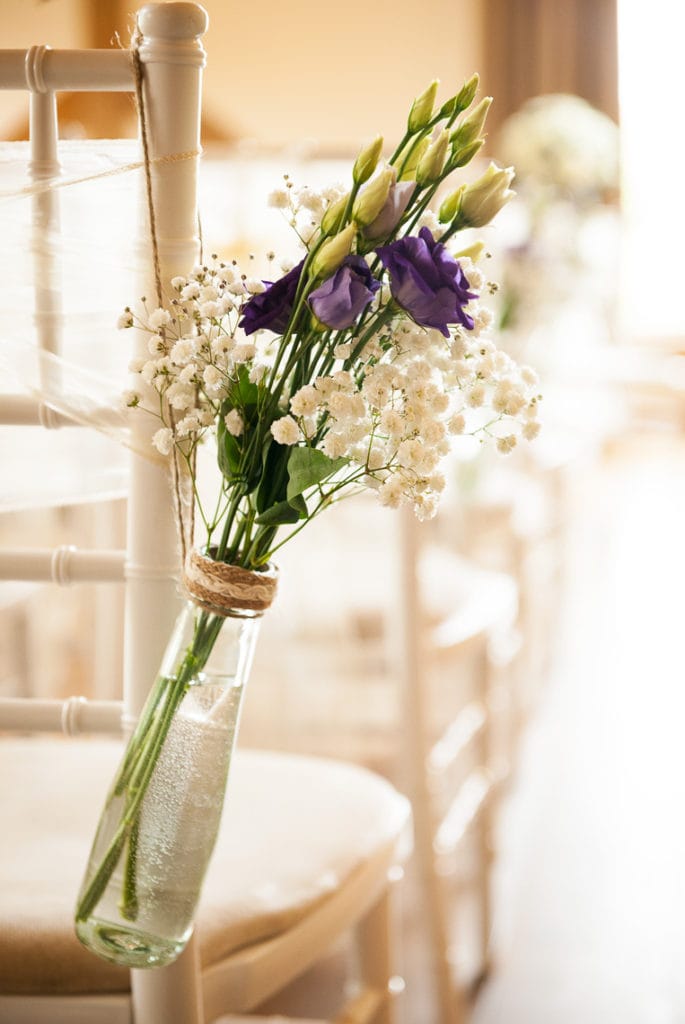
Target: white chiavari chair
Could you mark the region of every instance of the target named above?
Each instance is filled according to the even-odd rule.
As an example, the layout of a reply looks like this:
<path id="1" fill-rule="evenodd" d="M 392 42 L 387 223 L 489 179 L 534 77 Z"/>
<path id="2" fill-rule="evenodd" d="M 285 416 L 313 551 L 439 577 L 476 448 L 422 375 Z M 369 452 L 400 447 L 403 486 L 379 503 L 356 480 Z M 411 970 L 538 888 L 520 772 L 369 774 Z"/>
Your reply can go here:
<path id="1" fill-rule="evenodd" d="M 128 470 L 126 550 L 81 550 L 70 545 L 7 550 L 0 555 L 1 578 L 40 580 L 52 586 L 85 581 L 125 585 L 124 700 L 0 699 L 0 771 L 4 779 L 0 855 L 0 1021 L 10 1024 L 80 1022 L 98 1024 L 195 1024 L 250 1014 L 313 966 L 345 932 L 356 932 L 360 976 L 335 1019 L 348 1024 L 390 1024 L 393 1018 L 388 889 L 406 845 L 409 805 L 389 784 L 361 768 L 327 760 L 247 751 L 238 754 L 229 785 L 229 806 L 201 901 L 195 935 L 176 963 L 160 969 L 128 972 L 105 963 L 83 950 L 73 935 L 71 920 L 75 892 L 106 785 L 120 752 L 120 741 L 104 738 L 132 722 L 141 707 L 177 611 L 175 530 L 165 469 L 139 455 L 149 440 L 145 427 L 137 425 Z M 206 13 L 197 4 L 180 2 L 146 5 L 138 16 L 160 258 L 165 281 L 197 260 L 197 177 L 200 95 Z M 134 76 L 129 51 L 64 51 L 36 48 L 0 52 L 0 86 L 31 92 L 31 171 L 34 182 L 55 177 L 59 154 L 55 95 L 59 90 L 134 91 Z M 58 400 L 6 394 L 0 401 L 2 423 L 36 429 L 72 423 Z M 39 345 L 50 354 L 58 346 L 59 295 L 37 283 Z M 53 218 L 52 189 L 39 190 L 44 221 Z M 76 437 L 84 424 L 68 426 Z"/>
<path id="2" fill-rule="evenodd" d="M 406 785 L 413 806 L 419 890 L 424 904 L 438 1017 L 442 1024 L 463 1024 L 468 1019 L 474 994 L 490 968 L 490 943 L 493 913 L 492 874 L 498 794 L 509 768 L 498 733 L 498 705 L 511 680 L 506 670 L 516 648 L 515 628 L 519 592 L 512 576 L 486 570 L 460 557 L 444 543 L 436 545 L 429 528 L 408 513 L 401 516 L 400 579 L 397 626 L 397 667 L 402 695 Z"/>

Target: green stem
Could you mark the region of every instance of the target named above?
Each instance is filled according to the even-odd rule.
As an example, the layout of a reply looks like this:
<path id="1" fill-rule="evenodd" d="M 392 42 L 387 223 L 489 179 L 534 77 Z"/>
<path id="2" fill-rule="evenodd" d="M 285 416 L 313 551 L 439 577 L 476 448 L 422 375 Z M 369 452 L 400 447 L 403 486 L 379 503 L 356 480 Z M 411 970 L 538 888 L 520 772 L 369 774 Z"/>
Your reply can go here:
<path id="1" fill-rule="evenodd" d="M 124 803 L 118 827 L 105 853 L 99 866 L 78 905 L 76 915 L 78 921 L 85 921 L 95 909 L 105 891 L 128 839 L 128 850 L 120 908 L 123 916 L 131 920 L 135 919 L 137 912 L 135 889 L 139 812 L 177 710 L 192 680 L 205 667 L 224 620 L 220 617 L 202 612 L 198 618 L 193 640 L 186 651 L 175 676 L 160 678 L 152 703 L 129 745 L 129 751 L 107 806 L 115 796 L 125 794 Z M 165 698 L 160 710 L 162 692 Z"/>

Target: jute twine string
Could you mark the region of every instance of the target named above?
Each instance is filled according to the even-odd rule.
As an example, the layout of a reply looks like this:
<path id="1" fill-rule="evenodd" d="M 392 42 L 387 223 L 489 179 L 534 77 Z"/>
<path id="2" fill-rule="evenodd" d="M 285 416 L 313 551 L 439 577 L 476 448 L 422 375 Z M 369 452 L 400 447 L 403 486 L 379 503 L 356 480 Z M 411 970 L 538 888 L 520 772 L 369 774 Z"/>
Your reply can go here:
<path id="1" fill-rule="evenodd" d="M 269 608 L 275 596 L 277 585 L 277 569 L 268 565 L 263 573 L 216 561 L 194 549 L 186 558 L 183 581 L 186 590 L 195 603 L 209 611 L 229 613 L 234 610 L 249 610 L 259 613 Z"/>
<path id="2" fill-rule="evenodd" d="M 152 255 L 153 269 L 158 307 L 164 306 L 161 266 L 153 191 L 147 120 L 143 88 L 144 70 L 139 51 L 140 34 L 132 38 L 131 52 L 134 70 L 135 92 L 140 128 Z M 172 450 L 171 466 L 175 515 L 181 551 L 182 564 L 185 564 L 188 552 L 192 546 L 194 534 L 194 497 L 190 474 L 191 468 L 184 461 L 178 448 L 175 443 Z M 175 433 L 176 418 L 174 412 L 169 405 L 165 402 L 165 412 Z"/>
<path id="3" fill-rule="evenodd" d="M 49 179 L 24 186 L 18 189 L 6 190 L 0 190 L 0 201 L 8 200 L 38 195 L 57 190 L 112 177 L 138 170 L 145 167 L 144 161 L 137 161 L 78 177 L 58 178 Z M 171 164 L 188 160 L 194 159 L 200 155 L 200 150 L 190 150 L 172 154 L 150 158 L 149 162 L 151 166 Z"/>
<path id="4" fill-rule="evenodd" d="M 242 610 L 260 614 L 270 606 L 275 596 L 277 581 L 277 570 L 270 566 L 261 573 L 215 560 L 193 549 L 194 517 L 194 496 L 188 467 L 175 444 L 171 462 L 175 512 L 184 569 L 183 584 L 187 593 L 196 604 L 211 612 L 225 615 Z M 139 116 L 154 274 L 158 305 L 163 306 L 162 279 L 153 192 L 148 133 L 143 86 L 144 69 L 138 50 L 139 38 L 133 38 L 132 45 L 136 98 Z M 165 410 L 173 427 L 175 423 L 173 411 L 167 406 Z"/>

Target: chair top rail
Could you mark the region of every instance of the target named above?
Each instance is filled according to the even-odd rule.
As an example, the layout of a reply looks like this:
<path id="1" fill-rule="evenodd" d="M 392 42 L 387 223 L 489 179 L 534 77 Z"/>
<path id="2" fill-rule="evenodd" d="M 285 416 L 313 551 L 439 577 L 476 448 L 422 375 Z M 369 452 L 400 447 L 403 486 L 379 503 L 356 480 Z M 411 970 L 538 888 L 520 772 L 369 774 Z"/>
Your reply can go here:
<path id="1" fill-rule="evenodd" d="M 52 49 L 46 46 L 35 46 L 28 49 L 14 50 L 0 48 L 0 89 L 23 90 L 39 92 L 65 91 L 132 92 L 135 88 L 133 67 L 129 49 Z"/>

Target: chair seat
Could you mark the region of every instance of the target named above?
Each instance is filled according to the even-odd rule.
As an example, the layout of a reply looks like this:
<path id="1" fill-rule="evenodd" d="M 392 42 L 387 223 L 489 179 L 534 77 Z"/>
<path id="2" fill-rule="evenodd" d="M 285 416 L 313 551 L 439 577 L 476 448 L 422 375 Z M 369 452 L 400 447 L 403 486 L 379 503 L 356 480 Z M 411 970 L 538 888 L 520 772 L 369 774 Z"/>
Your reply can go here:
<path id="1" fill-rule="evenodd" d="M 203 970 L 246 946 L 278 936 L 298 923 L 318 904 L 323 904 L 367 860 L 408 834 L 409 803 L 384 780 L 362 768 L 331 760 L 254 751 L 237 751 L 232 767 L 221 831 L 205 884 L 196 926 Z M 121 744 L 115 740 L 43 738 L 0 739 L 3 835 L 0 845 L 0 992 L 5 994 L 96 993 L 127 991 L 129 972 L 101 960 L 81 947 L 73 932 L 73 908 L 98 815 L 121 752 Z"/>

